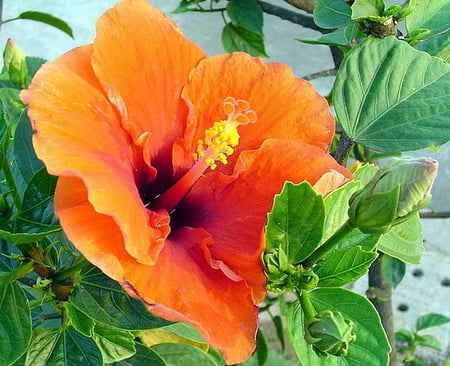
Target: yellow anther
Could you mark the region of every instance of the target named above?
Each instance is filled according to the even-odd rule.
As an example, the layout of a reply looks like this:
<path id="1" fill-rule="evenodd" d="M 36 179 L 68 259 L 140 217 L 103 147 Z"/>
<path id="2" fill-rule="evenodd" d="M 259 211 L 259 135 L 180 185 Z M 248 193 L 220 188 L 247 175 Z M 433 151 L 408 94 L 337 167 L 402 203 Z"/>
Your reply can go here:
<path id="1" fill-rule="evenodd" d="M 205 131 L 205 140 L 198 140 L 196 153 L 193 154 L 194 159 L 197 160 L 204 158 L 205 163 L 209 165 L 212 170 L 216 169 L 218 160 L 224 165 L 228 163 L 228 158 L 234 151 L 234 147 L 238 145 L 240 137 L 238 131 L 238 126 L 256 122 L 256 112 L 250 108 L 250 104 L 246 101 L 242 99 L 236 99 L 232 97 L 227 97 L 223 102 L 224 111 L 227 116 L 227 120 L 216 121 L 211 128 Z"/>

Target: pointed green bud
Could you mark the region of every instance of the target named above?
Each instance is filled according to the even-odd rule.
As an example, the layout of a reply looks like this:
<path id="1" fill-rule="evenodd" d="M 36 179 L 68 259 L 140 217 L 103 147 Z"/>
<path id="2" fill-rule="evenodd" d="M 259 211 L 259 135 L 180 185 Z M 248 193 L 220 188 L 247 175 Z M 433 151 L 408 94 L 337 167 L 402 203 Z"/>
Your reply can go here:
<path id="1" fill-rule="evenodd" d="M 306 321 L 305 325 L 306 331 L 305 336 L 305 340 L 312 345 L 315 352 L 321 357 L 327 359 L 329 355 L 338 356 L 345 356 L 347 355 L 350 343 L 356 340 L 356 336 L 354 332 L 354 324 L 351 320 L 344 318 L 341 313 L 329 310 L 325 310 L 320 312 L 313 318 Z"/>
<path id="2" fill-rule="evenodd" d="M 24 53 L 15 43 L 12 39 L 8 39 L 5 48 L 3 55 L 4 62 L 4 66 L 8 73 L 11 81 L 13 83 L 22 89 L 27 87 L 29 83 L 29 76 L 26 62 L 26 58 Z"/>
<path id="3" fill-rule="evenodd" d="M 409 5 L 408 7 L 404 8 L 401 9 L 396 16 L 397 21 L 398 20 L 401 20 L 410 15 L 415 9 L 414 5 Z"/>
<path id="4" fill-rule="evenodd" d="M 436 160 L 424 158 L 416 159 L 399 159 L 395 160 L 385 168 L 379 170 L 367 185 L 352 195 L 348 212 L 350 226 L 359 228 L 363 233 L 386 233 L 391 227 L 404 221 L 412 214 L 417 212 L 426 206 L 431 198 L 430 191 L 437 174 L 438 164 Z"/>

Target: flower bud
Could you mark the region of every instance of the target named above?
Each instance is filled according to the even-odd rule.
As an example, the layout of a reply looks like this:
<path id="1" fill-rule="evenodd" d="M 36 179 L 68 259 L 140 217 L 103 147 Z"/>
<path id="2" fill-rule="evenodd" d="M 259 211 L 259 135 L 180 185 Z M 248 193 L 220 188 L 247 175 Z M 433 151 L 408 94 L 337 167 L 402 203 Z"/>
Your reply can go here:
<path id="1" fill-rule="evenodd" d="M 416 159 L 401 159 L 395 160 L 385 168 L 379 170 L 367 185 L 352 195 L 348 212 L 350 225 L 358 228 L 365 233 L 386 233 L 391 227 L 404 221 L 412 214 L 417 212 L 428 204 L 431 198 L 430 191 L 438 170 L 438 164 L 436 160 L 424 158 Z"/>
<path id="2" fill-rule="evenodd" d="M 340 356 L 345 356 L 347 355 L 350 343 L 356 340 L 356 336 L 354 332 L 354 324 L 350 319 L 345 319 L 341 313 L 329 310 L 325 310 L 318 313 L 315 317 L 308 320 L 305 325 L 306 332 L 305 335 L 305 340 L 312 345 L 315 352 L 320 356 L 327 359 L 329 355 Z"/>
<path id="3" fill-rule="evenodd" d="M 29 83 L 29 78 L 25 54 L 16 44 L 12 39 L 8 39 L 5 48 L 3 56 L 4 62 L 4 66 L 8 73 L 10 78 L 11 82 L 21 88 L 26 88 Z"/>
<path id="4" fill-rule="evenodd" d="M 304 289 L 309 290 L 315 288 L 318 282 L 318 277 L 314 272 L 305 269 L 300 265 L 295 265 L 290 263 L 286 254 L 283 249 L 280 247 L 265 252 L 263 256 L 263 262 L 268 280 L 267 288 L 272 292 L 281 293 L 288 291 Z"/>

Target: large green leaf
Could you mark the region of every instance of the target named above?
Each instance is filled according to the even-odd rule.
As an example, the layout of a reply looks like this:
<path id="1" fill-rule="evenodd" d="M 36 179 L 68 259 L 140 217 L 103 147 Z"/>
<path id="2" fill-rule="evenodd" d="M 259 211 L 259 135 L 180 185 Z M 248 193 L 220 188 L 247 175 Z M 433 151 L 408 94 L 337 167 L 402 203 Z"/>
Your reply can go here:
<path id="1" fill-rule="evenodd" d="M 304 339 L 304 316 L 298 301 L 292 303 L 288 309 L 286 318 L 289 337 L 299 360 L 305 365 L 312 366 L 359 366 L 363 365 L 378 366 L 388 366 L 390 347 L 378 314 L 373 306 L 365 297 L 342 288 L 320 288 L 310 292 L 311 302 L 317 312 L 328 310 L 341 312 L 344 317 L 353 321 L 355 326 L 356 340 L 350 344 L 348 355 L 344 357 L 331 357 L 326 361 L 316 355 L 312 348 Z"/>
<path id="2" fill-rule="evenodd" d="M 110 327 L 97 323 L 94 328 L 93 338 L 102 355 L 103 361 L 106 363 L 118 362 L 131 357 L 136 353 L 134 337 L 130 332 Z"/>
<path id="3" fill-rule="evenodd" d="M 28 366 L 51 366 L 55 365 L 74 366 L 103 366 L 101 353 L 92 339 L 84 336 L 71 327 L 57 328 L 43 330 L 36 332 L 29 347 L 25 365 Z"/>
<path id="4" fill-rule="evenodd" d="M 181 343 L 173 344 L 168 343 L 154 346 L 151 349 L 153 350 L 163 359 L 167 366 L 191 365 L 202 366 L 218 366 L 218 364 L 206 353 L 202 351 L 198 348 L 190 345 Z"/>
<path id="5" fill-rule="evenodd" d="M 333 90 L 333 102 L 339 122 L 349 137 L 365 146 L 374 150 L 387 152 L 415 150 L 433 145 L 440 145 L 450 140 L 450 102 L 450 65 L 444 63 L 439 59 L 414 49 L 404 42 L 392 37 L 381 39 L 369 38 L 346 55 L 337 75 Z"/>
<path id="6" fill-rule="evenodd" d="M 263 14 L 262 10 L 260 6 L 256 0 L 230 0 L 227 4 L 226 9 L 228 15 L 235 26 L 244 28 L 251 32 L 263 35 Z"/>
<path id="7" fill-rule="evenodd" d="M 318 287 L 338 287 L 347 284 L 356 280 L 368 272 L 369 267 L 377 257 L 377 253 L 363 250 L 360 246 L 356 246 L 344 251 L 339 250 L 334 252 L 325 260 L 319 263 L 315 268 L 315 272 L 319 277 Z"/>
<path id="8" fill-rule="evenodd" d="M 406 26 L 409 33 L 414 30 L 420 28 L 427 28 L 432 31 L 427 36 L 427 38 L 435 37 L 434 36 L 450 30 L 450 0 L 429 0 L 425 1 L 421 0 L 411 0 L 410 3 L 414 10 L 406 19 Z M 448 33 L 446 37 L 450 37 Z"/>
<path id="9" fill-rule="evenodd" d="M 15 283 L 10 283 L 5 285 L 0 286 L 0 365 L 4 366 L 12 364 L 26 352 L 31 336 L 31 314 L 27 299 L 22 289 Z"/>
<path id="10" fill-rule="evenodd" d="M 29 181 L 37 170 L 43 167 L 42 161 L 38 159 L 32 145 L 32 137 L 33 133 L 30 121 L 26 112 L 23 112 L 19 119 L 14 137 L 14 155 L 20 171 L 25 181 Z"/>
<path id="11" fill-rule="evenodd" d="M 264 40 L 261 34 L 250 31 L 248 29 L 229 23 L 223 28 L 221 37 L 222 43 L 226 51 L 231 53 L 232 52 L 239 51 L 246 52 L 253 56 L 260 56 L 265 57 L 269 56 L 265 53 Z"/>
<path id="12" fill-rule="evenodd" d="M 382 236 L 379 242 L 379 250 L 406 263 L 415 264 L 419 264 L 424 251 L 422 232 L 422 225 L 418 213 L 413 215 L 405 221 L 395 226 L 387 233 Z"/>
<path id="13" fill-rule="evenodd" d="M 168 324 L 168 322 L 152 315 L 146 308 L 142 302 L 131 297 L 125 293 L 119 284 L 102 273 L 94 267 L 91 267 L 81 273 L 81 279 L 76 284 L 70 297 L 70 300 L 75 307 L 98 322 L 115 327 L 128 330 L 136 330 L 149 329 L 163 326 Z"/>
<path id="14" fill-rule="evenodd" d="M 397 259 L 386 254 L 381 257 L 381 266 L 382 272 L 384 279 L 388 282 L 391 287 L 395 289 L 402 280 L 405 274 L 406 266 L 404 262 Z"/>
<path id="15" fill-rule="evenodd" d="M 53 211 L 53 196 L 56 183 L 56 177 L 49 175 L 44 167 L 35 173 L 29 182 L 24 193 L 23 202 L 21 211 L 8 220 L 4 221 L 0 221 L 0 238 L 4 239 L 14 244 L 19 244 L 31 242 L 43 239 L 49 234 L 57 232 L 61 230 Z"/>
<path id="16" fill-rule="evenodd" d="M 153 366 L 168 366 L 164 361 L 156 352 L 149 348 L 137 343 L 135 346 L 136 348 L 136 354 L 132 357 L 121 361 L 116 363 L 112 363 L 111 366 L 146 366 L 144 365 Z"/>
<path id="17" fill-rule="evenodd" d="M 336 28 L 347 25 L 352 22 L 351 15 L 351 9 L 349 5 L 343 1 L 329 0 L 318 0 L 316 2 L 313 14 L 314 18 L 314 22 L 320 27 L 327 29 L 331 29 Z"/>
<path id="18" fill-rule="evenodd" d="M 286 182 L 282 192 L 275 197 L 273 208 L 271 212 L 268 216 L 268 221 L 266 231 L 267 249 L 271 249 L 281 247 L 286 254 L 290 263 L 297 263 L 302 261 L 308 257 L 316 248 L 320 242 L 322 235 L 325 214 L 322 196 L 317 194 L 308 182 L 297 184 Z"/>
<path id="19" fill-rule="evenodd" d="M 450 62 L 450 33 L 444 33 L 444 34 L 431 38 L 417 44 L 416 49 L 426 52 L 441 59 L 445 62 Z"/>

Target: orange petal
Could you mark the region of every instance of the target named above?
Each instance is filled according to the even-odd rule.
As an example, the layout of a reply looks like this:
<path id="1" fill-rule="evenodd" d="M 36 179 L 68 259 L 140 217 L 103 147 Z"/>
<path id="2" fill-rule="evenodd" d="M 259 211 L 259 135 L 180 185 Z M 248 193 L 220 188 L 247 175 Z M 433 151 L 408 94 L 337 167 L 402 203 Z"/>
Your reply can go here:
<path id="1" fill-rule="evenodd" d="M 186 82 L 190 71 L 204 56 L 203 51 L 195 44 L 185 38 L 172 20 L 164 15 L 159 9 L 154 8 L 145 0 L 131 0 L 121 2 L 101 16 L 96 24 L 97 35 L 94 42 L 93 68 L 104 86 L 112 103 L 117 106 L 122 115 L 124 128 L 129 131 L 134 140 L 141 140 L 146 162 L 158 168 L 160 174 L 165 170 L 170 169 L 170 158 L 173 141 L 180 136 L 184 127 L 186 115 L 186 107 L 180 99 L 181 89 Z"/>
<path id="2" fill-rule="evenodd" d="M 222 352 L 228 364 L 233 364 L 244 361 L 250 356 L 255 347 L 255 340 L 258 311 L 251 299 L 251 291 L 240 278 L 231 279 L 211 261 L 208 248 L 212 240 L 203 229 L 180 228 L 171 235 L 168 243 L 161 252 L 157 262 L 154 266 L 125 264 L 125 279 L 122 283 L 132 295 L 142 298 L 147 304 L 151 312 L 166 319 L 173 321 L 184 321 L 191 324 L 199 330 L 209 344 Z"/>
<path id="3" fill-rule="evenodd" d="M 88 47 L 73 50 L 55 61 L 45 64 L 37 73 L 29 89 L 22 92 L 21 97 L 29 107 L 29 115 L 34 128 L 33 144 L 39 158 L 43 160 L 51 174 L 62 176 L 73 176 L 82 179 L 88 191 L 89 200 L 97 212 L 111 216 L 116 221 L 124 235 L 127 251 L 136 258 L 145 263 L 153 262 L 163 243 L 165 234 L 148 226 L 149 215 L 141 200 L 135 181 L 134 145 L 130 143 L 128 134 L 122 129 L 115 110 L 98 87 L 98 82 L 90 67 L 90 52 Z M 70 194 L 71 187 L 67 186 L 68 193 L 58 189 L 59 194 Z"/>
<path id="4" fill-rule="evenodd" d="M 333 169 L 351 179 L 351 174 L 344 168 L 340 166 L 327 154 L 320 149 L 302 142 L 271 139 L 264 142 L 258 151 L 244 151 L 239 158 L 233 177 L 216 172 L 209 173 L 195 185 L 185 199 L 183 215 L 187 220 L 183 224 L 204 229 L 213 237 L 214 243 L 210 249 L 213 258 L 222 261 L 237 274 L 246 280 L 253 291 L 255 303 L 259 302 L 265 295 L 265 280 L 260 259 L 263 248 L 261 238 L 268 212 L 272 209 L 274 195 L 280 192 L 286 180 L 298 183 L 305 180 L 313 184 L 319 180 L 321 176 Z"/>
<path id="5" fill-rule="evenodd" d="M 273 138 L 299 140 L 326 150 L 330 144 L 334 131 L 334 119 L 329 111 L 329 107 L 325 99 L 317 93 L 307 81 L 294 77 L 292 71 L 288 66 L 275 63 L 265 64 L 258 58 L 254 58 L 244 53 L 236 53 L 228 55 L 219 55 L 203 59 L 192 72 L 189 82 L 184 89 L 182 96 L 187 102 L 190 107 L 191 112 L 185 136 L 187 144 L 191 150 L 195 150 L 198 138 L 203 139 L 204 131 L 210 127 L 215 121 L 226 119 L 222 104 L 223 100 L 228 96 L 249 101 L 251 108 L 256 112 L 257 118 L 256 123 L 239 127 L 240 142 L 230 160 L 235 162 L 240 151 L 259 148 L 264 139 Z M 233 164 L 223 169 L 229 172 Z"/>

